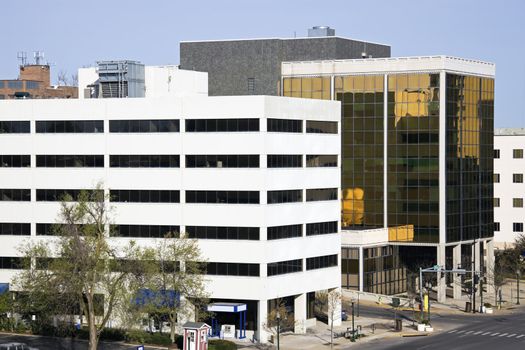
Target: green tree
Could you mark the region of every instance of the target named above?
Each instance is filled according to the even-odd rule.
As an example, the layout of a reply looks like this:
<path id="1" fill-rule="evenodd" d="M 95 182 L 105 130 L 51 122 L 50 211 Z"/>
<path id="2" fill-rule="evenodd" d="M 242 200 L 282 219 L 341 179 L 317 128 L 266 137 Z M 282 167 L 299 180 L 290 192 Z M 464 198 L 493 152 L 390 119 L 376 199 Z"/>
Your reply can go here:
<path id="1" fill-rule="evenodd" d="M 30 265 L 17 276 L 14 282 L 24 293 L 27 301 L 26 310 L 30 309 L 43 315 L 52 316 L 83 315 L 87 321 L 89 332 L 89 350 L 96 350 L 101 333 L 115 314 L 115 310 L 129 303 L 133 274 L 141 273 L 139 257 L 142 253 L 133 240 L 125 244 L 110 244 L 109 238 L 112 209 L 109 205 L 109 198 L 104 193 L 102 184 L 98 184 L 95 190 L 81 192 L 76 199 L 67 195 L 62 199 L 59 218 L 60 225 L 55 225 L 54 229 L 55 237 L 35 242 L 33 241 L 20 248 L 22 254 L 28 258 Z"/>
<path id="2" fill-rule="evenodd" d="M 147 290 L 148 295 L 142 295 L 138 312 L 156 316 L 162 330 L 162 317 L 166 317 L 170 325 L 170 339 L 175 342 L 178 317 L 198 319 L 200 307 L 205 304 L 208 296 L 205 289 L 205 279 L 203 273 L 203 259 L 197 241 L 193 239 L 186 238 L 184 234 L 173 233 L 158 241 L 154 247 L 148 249 L 144 252 L 142 260 L 147 262 L 147 277 L 143 285 L 143 290 Z"/>

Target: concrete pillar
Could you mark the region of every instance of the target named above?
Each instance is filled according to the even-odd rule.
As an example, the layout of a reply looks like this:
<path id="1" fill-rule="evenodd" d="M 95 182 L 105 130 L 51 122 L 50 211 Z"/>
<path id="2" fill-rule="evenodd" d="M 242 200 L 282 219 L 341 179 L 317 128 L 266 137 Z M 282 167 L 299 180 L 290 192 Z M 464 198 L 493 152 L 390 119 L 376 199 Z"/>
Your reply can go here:
<path id="1" fill-rule="evenodd" d="M 268 341 L 267 319 L 268 315 L 268 304 L 267 300 L 258 300 L 257 324 L 257 328 L 256 337 L 260 343 L 267 343 Z"/>
<path id="2" fill-rule="evenodd" d="M 489 276 L 490 276 L 491 272 L 493 271 L 495 262 L 494 251 L 494 239 L 486 241 L 486 270 Z"/>
<path id="3" fill-rule="evenodd" d="M 362 246 L 360 247 L 359 248 L 359 273 L 358 277 L 359 279 L 359 292 L 363 292 L 364 290 L 364 254 L 363 256 L 364 250 Z"/>
<path id="4" fill-rule="evenodd" d="M 306 333 L 306 329 L 307 309 L 307 294 L 303 293 L 295 296 L 294 301 L 294 317 L 295 321 L 294 330 L 295 333 L 303 334 Z"/>
<path id="5" fill-rule="evenodd" d="M 456 273 L 454 274 L 453 275 L 453 298 L 456 299 L 460 299 L 462 295 L 461 275 L 460 275 Z M 456 269 L 459 267 L 464 268 L 468 268 L 464 266 L 461 266 L 461 244 L 459 244 L 453 247 L 453 268 Z"/>
<path id="6" fill-rule="evenodd" d="M 444 303 L 446 300 L 446 279 L 444 273 L 437 273 L 437 301 L 440 303 Z M 441 268 L 445 268 L 446 262 L 446 250 L 445 245 L 441 244 L 437 246 L 437 263 Z"/>
<path id="7" fill-rule="evenodd" d="M 333 326 L 339 326 L 342 324 L 341 315 L 341 306 L 342 292 L 340 287 L 334 288 L 328 290 L 329 294 L 328 311 L 328 316 L 328 322 L 330 326 L 333 321 Z M 334 314 L 333 320 L 330 320 L 330 315 L 332 315 L 332 309 Z M 332 296 L 329 295 L 333 292 Z M 334 296 L 338 296 L 335 299 Z"/>

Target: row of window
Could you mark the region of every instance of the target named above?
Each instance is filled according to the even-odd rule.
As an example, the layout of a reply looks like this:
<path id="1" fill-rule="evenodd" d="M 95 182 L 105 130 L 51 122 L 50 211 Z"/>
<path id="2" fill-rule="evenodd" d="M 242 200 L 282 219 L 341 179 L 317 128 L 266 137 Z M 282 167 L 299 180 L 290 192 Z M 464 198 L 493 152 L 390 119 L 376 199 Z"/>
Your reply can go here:
<path id="1" fill-rule="evenodd" d="M 259 204 L 260 200 L 259 191 L 186 191 L 186 203 L 210 203 L 233 204 Z"/>
<path id="2" fill-rule="evenodd" d="M 186 155 L 186 168 L 259 168 L 259 155 Z M 180 167 L 180 155 L 110 155 L 110 167 L 115 168 L 176 168 Z M 104 155 L 36 155 L 36 167 L 104 167 Z M 267 168 L 302 167 L 302 155 L 267 155 Z M 306 167 L 333 167 L 337 166 L 337 155 L 307 155 Z M 31 167 L 30 155 L 1 155 L 0 160 L 3 167 Z"/>
<path id="3" fill-rule="evenodd" d="M 337 254 L 333 254 L 335 255 L 330 255 L 308 258 L 306 260 L 306 270 L 311 270 L 315 269 L 326 268 L 336 266 L 338 265 L 338 259 Z"/>
<path id="4" fill-rule="evenodd" d="M 260 276 L 260 264 L 244 263 L 230 263 L 210 262 L 202 263 L 202 268 L 208 276 L 209 275 L 238 276 Z"/>
<path id="5" fill-rule="evenodd" d="M 301 190 L 277 190 L 273 191 L 267 191 L 267 203 L 270 204 L 286 203 L 297 202 L 302 202 L 303 198 L 302 193 L 304 192 Z"/>
<path id="6" fill-rule="evenodd" d="M 0 223 L 0 235 L 30 235 L 30 224 L 28 223 Z"/>
<path id="7" fill-rule="evenodd" d="M 39 167 L 104 167 L 104 155 L 36 155 L 36 166 Z"/>
<path id="8" fill-rule="evenodd" d="M 285 274 L 298 272 L 302 272 L 303 268 L 302 259 L 295 259 L 293 260 L 283 261 L 271 263 L 267 264 L 267 276 L 271 276 Z"/>
<path id="9" fill-rule="evenodd" d="M 213 226 L 186 226 L 186 232 L 189 238 L 202 239 L 212 239 L 235 240 L 259 240 L 259 227 L 235 227 Z"/>
<path id="10" fill-rule="evenodd" d="M 337 200 L 338 195 L 337 190 L 337 188 L 329 188 L 325 189 L 307 189 L 306 192 L 306 201 L 320 201 L 333 200 Z"/>
<path id="11" fill-rule="evenodd" d="M 146 203 L 180 203 L 180 191 L 176 190 L 110 190 L 110 200 L 113 202 Z"/>
<path id="12" fill-rule="evenodd" d="M 339 232 L 338 231 L 338 222 L 336 221 L 332 221 L 330 222 L 324 222 L 310 223 L 306 225 L 306 236 L 321 235 L 335 233 Z"/>
<path id="13" fill-rule="evenodd" d="M 110 236 L 115 237 L 121 237 L 144 238 L 158 238 L 175 237 L 179 237 L 180 227 L 176 225 L 112 225 Z"/>
<path id="14" fill-rule="evenodd" d="M 259 119 L 253 118 L 235 119 L 185 119 L 185 132 L 256 132 L 260 131 Z M 142 120 L 109 120 L 110 133 L 171 133 L 180 131 L 180 119 L 147 119 Z M 35 121 L 36 133 L 104 133 L 104 120 L 50 120 L 48 121 Z M 267 132 L 280 132 L 303 133 L 303 120 L 267 118 Z M 330 121 L 313 121 L 307 120 L 306 125 L 306 133 L 317 133 L 338 134 L 338 123 Z M 2 121 L 0 125 L 0 133 L 30 133 L 30 121 Z"/>
<path id="15" fill-rule="evenodd" d="M 267 240 L 285 239 L 286 238 L 302 237 L 302 224 L 294 224 L 296 225 L 275 226 L 267 228 Z"/>
<path id="16" fill-rule="evenodd" d="M 76 200 L 79 196 L 82 191 L 87 191 L 88 195 L 93 194 L 94 191 L 98 191 L 103 192 L 100 190 L 92 190 L 70 189 L 36 189 L 36 201 L 62 201 L 68 195 L 72 200 Z M 97 194 L 102 198 L 102 193 Z"/>
<path id="17" fill-rule="evenodd" d="M 186 168 L 259 168 L 259 155 L 186 155 Z"/>
<path id="18" fill-rule="evenodd" d="M 514 224 L 513 222 L 513 232 L 519 233 L 524 232 L 524 223 L 519 222 L 515 222 Z M 499 232 L 500 230 L 500 223 L 498 222 L 494 222 L 494 230 L 495 232 Z"/>
<path id="19" fill-rule="evenodd" d="M 524 157 L 524 150 L 522 149 L 513 149 L 513 158 L 516 159 L 523 159 Z M 500 150 L 498 149 L 494 149 L 494 157 L 495 159 L 499 159 L 500 157 Z"/>
<path id="20" fill-rule="evenodd" d="M 31 199 L 31 193 L 30 189 L 0 189 L 0 201 L 30 201 Z"/>
<path id="21" fill-rule="evenodd" d="M 513 174 L 513 183 L 523 183 L 523 174 L 521 173 L 517 173 Z M 493 179 L 494 183 L 500 183 L 500 174 L 496 173 L 493 174 Z"/>

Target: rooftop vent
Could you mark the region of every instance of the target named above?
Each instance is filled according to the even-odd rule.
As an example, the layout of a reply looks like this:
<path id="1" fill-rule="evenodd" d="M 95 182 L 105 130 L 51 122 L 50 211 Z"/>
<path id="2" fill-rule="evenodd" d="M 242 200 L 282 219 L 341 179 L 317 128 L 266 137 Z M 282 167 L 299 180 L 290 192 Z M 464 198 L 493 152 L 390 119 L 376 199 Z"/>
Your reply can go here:
<path id="1" fill-rule="evenodd" d="M 328 26 L 315 26 L 310 29 L 308 29 L 308 37 L 322 37 L 335 36 L 335 29 L 333 29 Z"/>

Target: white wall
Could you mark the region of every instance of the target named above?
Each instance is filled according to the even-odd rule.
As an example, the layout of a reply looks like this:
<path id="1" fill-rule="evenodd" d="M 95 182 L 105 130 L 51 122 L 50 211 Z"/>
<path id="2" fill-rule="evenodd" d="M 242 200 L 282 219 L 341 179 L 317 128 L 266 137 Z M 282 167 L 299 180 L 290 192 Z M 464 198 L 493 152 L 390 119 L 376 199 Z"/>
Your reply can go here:
<path id="1" fill-rule="evenodd" d="M 266 264 L 273 262 L 340 253 L 341 241 L 340 235 L 336 234 L 266 241 L 266 227 L 280 225 L 340 220 L 340 205 L 339 200 L 266 205 L 266 190 L 279 189 L 340 188 L 340 168 L 290 168 L 266 169 L 266 154 L 340 154 L 340 134 L 314 134 L 266 133 L 266 118 L 283 118 L 340 121 L 340 102 L 257 96 L 233 97 L 192 97 L 68 100 L 34 100 L 0 101 L 0 120 L 31 120 L 32 134 L 0 134 L 0 149 L 2 154 L 31 154 L 32 168 L 0 168 L 0 183 L 2 188 L 32 188 L 32 202 L 0 202 L 0 222 L 32 222 L 32 237 L 16 237 L 0 236 L 0 256 L 19 256 L 17 248 L 26 239 L 42 239 L 35 236 L 35 224 L 57 222 L 59 202 L 36 202 L 35 189 L 72 188 L 92 188 L 99 181 L 103 181 L 107 189 L 150 189 L 181 190 L 181 203 L 165 204 L 143 203 L 115 203 L 114 223 L 126 224 L 180 225 L 182 230 L 187 225 L 218 226 L 260 226 L 261 241 L 211 240 L 200 240 L 199 244 L 206 260 L 216 262 L 260 263 L 261 277 L 209 276 L 209 290 L 211 298 L 266 300 L 340 286 L 340 267 L 306 271 L 306 261 L 303 259 L 304 272 L 266 277 Z M 185 133 L 184 118 L 260 118 L 260 132 L 211 133 Z M 184 190 L 260 190 L 261 204 L 228 205 L 184 203 Z M 222 154 L 260 154 L 260 168 L 184 168 L 185 154 Z M 159 119 L 180 119 L 181 133 L 118 134 L 109 133 L 109 119 Z M 109 168 L 109 154 L 180 154 L 181 168 Z M 35 134 L 35 120 L 104 120 L 105 134 Z M 106 155 L 104 168 L 36 168 L 36 154 L 102 154 Z M 0 270 L 0 282 L 9 282 L 14 271 Z M 137 238 L 138 243 L 152 245 L 156 239 Z M 113 238 L 113 242 L 124 242 L 127 238 Z"/>
<path id="2" fill-rule="evenodd" d="M 513 183 L 513 174 L 518 173 L 525 174 L 525 159 L 513 159 L 513 149 L 521 149 L 525 150 L 525 129 L 521 129 L 521 133 L 514 135 L 498 135 L 497 132 L 494 138 L 494 149 L 499 149 L 500 153 L 500 159 L 494 159 L 494 173 L 499 175 L 500 179 L 500 183 L 494 183 L 494 197 L 500 199 L 500 207 L 494 207 L 494 222 L 500 222 L 500 231 L 495 233 L 495 243 L 496 247 L 501 248 L 513 243 L 518 234 L 513 231 L 513 223 L 518 222 L 525 223 L 525 208 L 513 208 L 513 198 L 521 198 L 525 200 L 525 183 Z"/>

